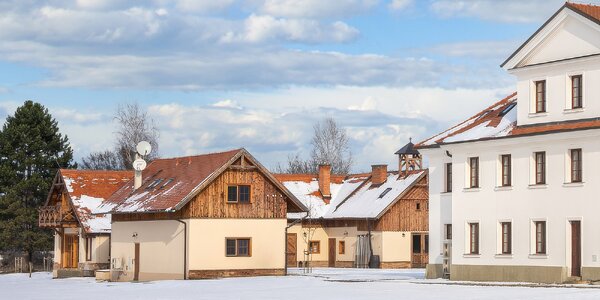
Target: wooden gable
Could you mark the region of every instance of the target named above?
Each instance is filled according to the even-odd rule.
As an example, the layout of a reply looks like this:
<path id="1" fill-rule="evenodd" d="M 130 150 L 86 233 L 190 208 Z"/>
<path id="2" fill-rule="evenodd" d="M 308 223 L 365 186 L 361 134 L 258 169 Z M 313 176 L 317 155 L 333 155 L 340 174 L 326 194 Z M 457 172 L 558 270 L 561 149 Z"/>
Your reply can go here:
<path id="1" fill-rule="evenodd" d="M 376 221 L 373 227 L 373 231 L 428 231 L 429 202 L 428 175 L 422 178 L 413 186 L 378 219 Z"/>

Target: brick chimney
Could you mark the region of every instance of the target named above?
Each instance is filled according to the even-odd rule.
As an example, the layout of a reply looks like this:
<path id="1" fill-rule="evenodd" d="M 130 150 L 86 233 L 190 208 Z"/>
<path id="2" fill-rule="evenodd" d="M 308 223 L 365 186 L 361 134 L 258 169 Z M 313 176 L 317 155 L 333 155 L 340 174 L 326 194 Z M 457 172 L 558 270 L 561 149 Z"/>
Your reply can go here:
<path id="1" fill-rule="evenodd" d="M 325 202 L 328 204 L 331 198 L 330 185 L 331 169 L 331 165 L 319 165 L 318 170 L 319 174 L 318 175 L 319 190 L 321 193 Z"/>
<path id="2" fill-rule="evenodd" d="M 385 183 L 387 179 L 387 165 L 383 164 L 381 165 L 372 165 L 372 184 L 376 186 Z"/>

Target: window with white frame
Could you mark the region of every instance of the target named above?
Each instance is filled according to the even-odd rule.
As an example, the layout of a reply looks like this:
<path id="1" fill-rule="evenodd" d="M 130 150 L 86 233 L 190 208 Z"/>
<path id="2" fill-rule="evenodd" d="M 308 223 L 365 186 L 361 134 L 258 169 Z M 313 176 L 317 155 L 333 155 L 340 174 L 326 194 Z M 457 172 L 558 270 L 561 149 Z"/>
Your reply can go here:
<path id="1" fill-rule="evenodd" d="M 583 182 L 582 181 L 582 149 L 570 149 L 569 152 L 569 169 L 570 182 L 575 183 Z"/>
<path id="2" fill-rule="evenodd" d="M 500 155 L 499 186 L 506 187 L 508 187 L 512 185 L 512 156 L 509 154 L 503 154 L 505 155 Z"/>
<path id="3" fill-rule="evenodd" d="M 470 157 L 468 160 L 468 165 L 469 171 L 468 169 L 469 178 L 468 187 L 471 188 L 479 188 L 479 158 L 477 157 Z"/>
<path id="4" fill-rule="evenodd" d="M 512 223 L 509 221 L 504 221 L 500 222 L 500 254 L 506 255 L 511 254 L 512 254 Z"/>
<path id="5" fill-rule="evenodd" d="M 473 223 L 468 223 L 468 254 L 470 254 L 475 255 L 480 254 L 480 243 L 480 238 L 479 223 L 475 222 L 471 222 Z"/>
<path id="6" fill-rule="evenodd" d="M 547 255 L 547 222 L 544 220 L 534 220 L 532 223 L 532 242 L 533 240 L 532 254 L 539 255 Z"/>
<path id="7" fill-rule="evenodd" d="M 575 109 L 582 108 L 583 106 L 583 76 L 581 75 L 572 75 L 571 77 L 570 75 L 571 89 L 571 109 Z"/>

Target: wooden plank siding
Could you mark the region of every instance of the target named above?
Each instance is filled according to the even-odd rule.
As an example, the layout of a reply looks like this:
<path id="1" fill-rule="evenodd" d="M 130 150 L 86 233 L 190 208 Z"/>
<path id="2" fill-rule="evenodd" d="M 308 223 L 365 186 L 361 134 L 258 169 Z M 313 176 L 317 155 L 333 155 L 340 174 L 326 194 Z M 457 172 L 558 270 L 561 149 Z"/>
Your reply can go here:
<path id="1" fill-rule="evenodd" d="M 252 166 L 248 166 L 249 162 L 243 162 L 247 167 L 233 166 L 224 172 L 179 211 L 168 213 L 149 213 L 113 214 L 113 221 L 131 221 L 154 220 L 205 218 L 230 218 L 241 219 L 245 218 L 260 219 L 285 219 L 288 208 L 287 197 L 276 188 L 259 170 Z M 251 198 L 249 203 L 227 203 L 227 189 L 229 185 L 250 185 Z"/>

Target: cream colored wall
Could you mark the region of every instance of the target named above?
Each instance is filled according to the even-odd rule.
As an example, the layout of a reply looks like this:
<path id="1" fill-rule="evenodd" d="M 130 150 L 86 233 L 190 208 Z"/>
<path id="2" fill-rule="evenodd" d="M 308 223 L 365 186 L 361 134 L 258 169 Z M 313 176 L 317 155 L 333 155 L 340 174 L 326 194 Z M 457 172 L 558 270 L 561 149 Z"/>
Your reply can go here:
<path id="1" fill-rule="evenodd" d="M 94 237 L 93 242 L 92 262 L 97 263 L 110 263 L 109 249 L 110 251 L 110 235 L 100 235 Z"/>
<path id="2" fill-rule="evenodd" d="M 285 265 L 285 228 L 287 224 L 287 219 L 189 219 L 189 250 L 188 254 L 189 260 L 189 270 L 227 270 L 250 269 L 283 269 Z M 251 238 L 251 257 L 226 257 L 225 238 Z"/>
<path id="3" fill-rule="evenodd" d="M 297 233 L 297 257 L 298 261 L 304 261 L 304 252 L 308 247 L 307 242 L 308 238 L 304 238 L 304 232 L 311 235 L 310 240 L 316 241 L 320 241 L 321 246 L 320 253 L 312 255 L 312 261 L 329 261 L 329 238 L 336 238 L 336 261 L 354 261 L 355 259 L 357 236 L 367 234 L 367 231 L 360 231 L 355 227 L 340 227 L 318 228 L 304 228 L 300 225 L 293 225 L 288 231 L 288 233 Z M 372 238 L 372 242 L 373 254 L 382 256 L 385 245 L 382 232 L 376 232 L 371 232 Z M 395 252 L 392 247 L 398 246 L 398 242 L 394 240 L 395 235 L 389 235 L 390 257 L 395 257 L 391 254 Z M 339 241 L 345 241 L 345 245 L 346 249 L 345 254 L 339 254 Z M 410 239 L 407 238 L 408 244 L 406 251 L 410 254 Z"/>
<path id="4" fill-rule="evenodd" d="M 61 238 L 59 234 L 55 232 L 54 235 L 54 263 L 57 264 L 61 264 L 62 250 L 61 248 L 62 244 Z"/>
<path id="5" fill-rule="evenodd" d="M 184 225 L 174 220 L 163 220 L 161 221 L 148 221 L 114 222 L 112 225 L 112 235 L 111 252 L 112 258 L 121 258 L 123 262 L 123 273 L 119 280 L 122 281 L 128 281 L 133 280 L 134 271 L 135 243 L 140 243 L 140 280 L 175 279 L 183 279 Z"/>
<path id="6" fill-rule="evenodd" d="M 411 232 L 397 232 L 385 231 L 381 233 L 382 247 L 381 262 L 400 262 L 411 261 Z"/>

